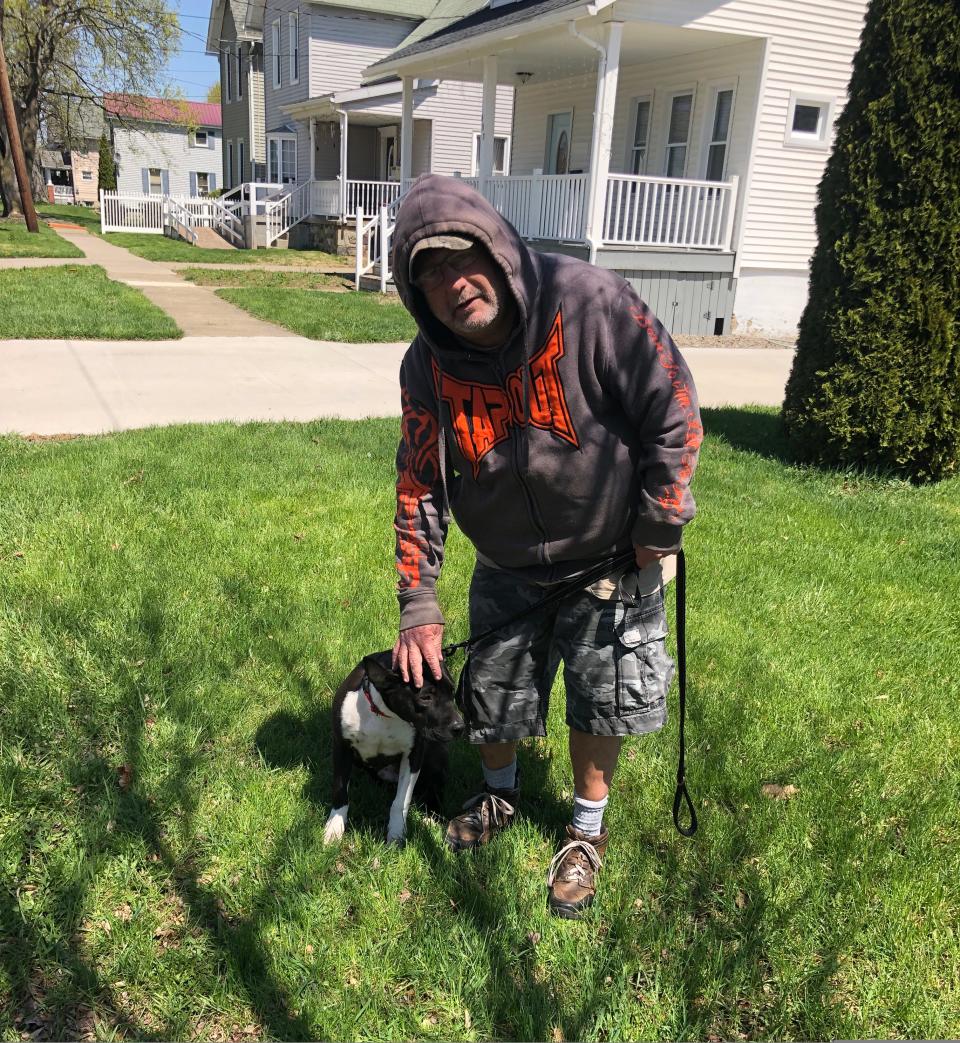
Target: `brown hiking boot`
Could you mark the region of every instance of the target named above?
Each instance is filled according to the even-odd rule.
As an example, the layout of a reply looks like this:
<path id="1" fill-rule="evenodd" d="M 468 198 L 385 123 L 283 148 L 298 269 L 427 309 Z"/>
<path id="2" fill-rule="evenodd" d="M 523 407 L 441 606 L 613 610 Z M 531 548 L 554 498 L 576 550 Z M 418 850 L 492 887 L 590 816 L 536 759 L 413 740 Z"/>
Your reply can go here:
<path id="1" fill-rule="evenodd" d="M 606 829 L 597 837 L 588 837 L 568 825 L 566 831 L 569 841 L 558 850 L 551 863 L 547 880 L 549 892 L 548 903 L 553 914 L 566 919 L 579 919 L 582 912 L 592 904 L 596 890 L 595 880 L 605 854 L 609 835 Z"/>
<path id="2" fill-rule="evenodd" d="M 516 804 L 519 792 L 519 788 L 494 790 L 489 790 L 485 787 L 484 791 L 471 798 L 464 804 L 462 813 L 449 821 L 445 838 L 449 847 L 455 851 L 471 849 L 487 843 L 495 836 L 513 822 L 516 812 Z"/>

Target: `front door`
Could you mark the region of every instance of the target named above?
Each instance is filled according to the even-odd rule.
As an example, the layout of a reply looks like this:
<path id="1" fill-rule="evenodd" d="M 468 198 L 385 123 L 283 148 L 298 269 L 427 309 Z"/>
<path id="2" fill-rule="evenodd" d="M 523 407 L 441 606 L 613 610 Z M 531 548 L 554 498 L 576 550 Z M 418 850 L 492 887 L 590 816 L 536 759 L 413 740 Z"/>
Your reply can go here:
<path id="1" fill-rule="evenodd" d="M 548 118 L 546 150 L 544 170 L 546 174 L 566 174 L 569 169 L 572 116 L 571 112 L 551 114 Z"/>
<path id="2" fill-rule="evenodd" d="M 396 127 L 378 128 L 380 143 L 380 180 L 395 180 L 399 178 L 399 149 L 397 131 Z"/>

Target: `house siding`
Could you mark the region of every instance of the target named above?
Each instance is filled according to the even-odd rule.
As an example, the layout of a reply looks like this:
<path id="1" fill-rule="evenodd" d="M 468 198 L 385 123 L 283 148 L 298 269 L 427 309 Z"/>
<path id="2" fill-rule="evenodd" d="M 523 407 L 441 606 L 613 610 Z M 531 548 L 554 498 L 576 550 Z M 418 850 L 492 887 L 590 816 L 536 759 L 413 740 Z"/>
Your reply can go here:
<path id="1" fill-rule="evenodd" d="M 220 128 L 206 128 L 214 143 L 214 148 L 195 147 L 189 144 L 189 135 L 186 127 L 146 124 L 136 127 L 113 126 L 112 135 L 118 166 L 118 192 L 143 193 L 143 168 L 157 168 L 167 171 L 169 193 L 173 195 L 190 195 L 190 173 L 214 174 L 218 184 L 222 175 L 222 141 Z"/>
<path id="2" fill-rule="evenodd" d="M 310 41 L 309 82 L 311 98 L 360 87 L 362 70 L 397 47 L 413 28 L 415 23 L 407 19 L 362 15 L 313 6 L 311 10 L 309 25 Z M 268 10 L 274 10 L 272 2 Z"/>
<path id="3" fill-rule="evenodd" d="M 708 30 L 769 37 L 769 53 L 763 97 L 758 113 L 748 199 L 741 226 L 739 261 L 740 267 L 805 272 L 816 242 L 814 215 L 817 189 L 829 153 L 827 149 L 792 147 L 784 143 L 791 91 L 825 94 L 834 96 L 833 121 L 842 110 L 866 10 L 866 0 L 835 0 L 794 4 L 781 0 L 734 0 L 706 11 L 696 0 L 633 0 L 617 8 L 628 18 L 647 19 Z"/>
<path id="4" fill-rule="evenodd" d="M 235 2 L 225 9 L 221 30 L 219 59 L 220 69 L 222 126 L 223 141 L 233 141 L 234 170 L 227 171 L 228 149 L 222 149 L 222 187 L 228 188 L 251 178 L 250 147 L 251 105 L 253 101 L 249 87 L 248 67 L 251 50 L 250 43 L 237 43 L 237 23 L 243 17 L 239 4 Z M 244 79 L 242 99 L 237 97 L 238 81 L 238 66 L 236 54 L 239 45 L 243 58 Z M 243 171 L 237 171 L 237 143 L 240 139 L 245 142 Z M 232 63 L 232 75 L 233 91 L 228 96 L 227 63 Z"/>
<path id="5" fill-rule="evenodd" d="M 70 155 L 74 193 L 76 202 L 84 204 L 94 204 L 98 202 L 99 150 L 90 150 L 88 151 L 71 151 Z M 89 173 L 93 176 L 88 180 L 84 180 L 83 175 L 84 171 Z"/>

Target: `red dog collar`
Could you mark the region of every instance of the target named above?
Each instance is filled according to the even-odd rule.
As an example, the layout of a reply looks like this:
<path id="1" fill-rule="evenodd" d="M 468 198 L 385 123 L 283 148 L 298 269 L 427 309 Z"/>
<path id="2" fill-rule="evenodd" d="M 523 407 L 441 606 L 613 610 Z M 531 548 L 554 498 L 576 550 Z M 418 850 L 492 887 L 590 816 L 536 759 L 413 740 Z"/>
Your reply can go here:
<path id="1" fill-rule="evenodd" d="M 374 715 L 387 718 L 391 715 L 384 713 L 374 702 L 370 690 L 370 684 L 369 677 L 365 675 L 362 684 L 362 690 L 365 696 L 371 711 Z"/>

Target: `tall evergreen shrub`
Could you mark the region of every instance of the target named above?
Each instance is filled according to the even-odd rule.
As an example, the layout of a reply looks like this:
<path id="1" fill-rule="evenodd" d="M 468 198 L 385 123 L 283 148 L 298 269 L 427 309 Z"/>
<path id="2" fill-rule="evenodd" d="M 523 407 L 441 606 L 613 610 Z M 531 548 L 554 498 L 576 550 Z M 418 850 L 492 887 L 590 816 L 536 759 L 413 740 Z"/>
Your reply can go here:
<path id="1" fill-rule="evenodd" d="M 790 442 L 801 459 L 832 465 L 877 468 L 919 481 L 937 480 L 960 471 L 960 64 L 960 4 L 954 0 L 872 0 L 855 60 L 847 104 L 836 125 L 835 145 L 820 186 L 817 219 L 818 244 L 812 261 L 809 300 L 801 320 L 797 353 L 787 387 L 783 416 Z"/>
<path id="2" fill-rule="evenodd" d="M 116 167 L 111 146 L 105 132 L 101 137 L 99 143 L 99 165 L 98 186 L 100 190 L 116 190 L 117 183 Z"/>

